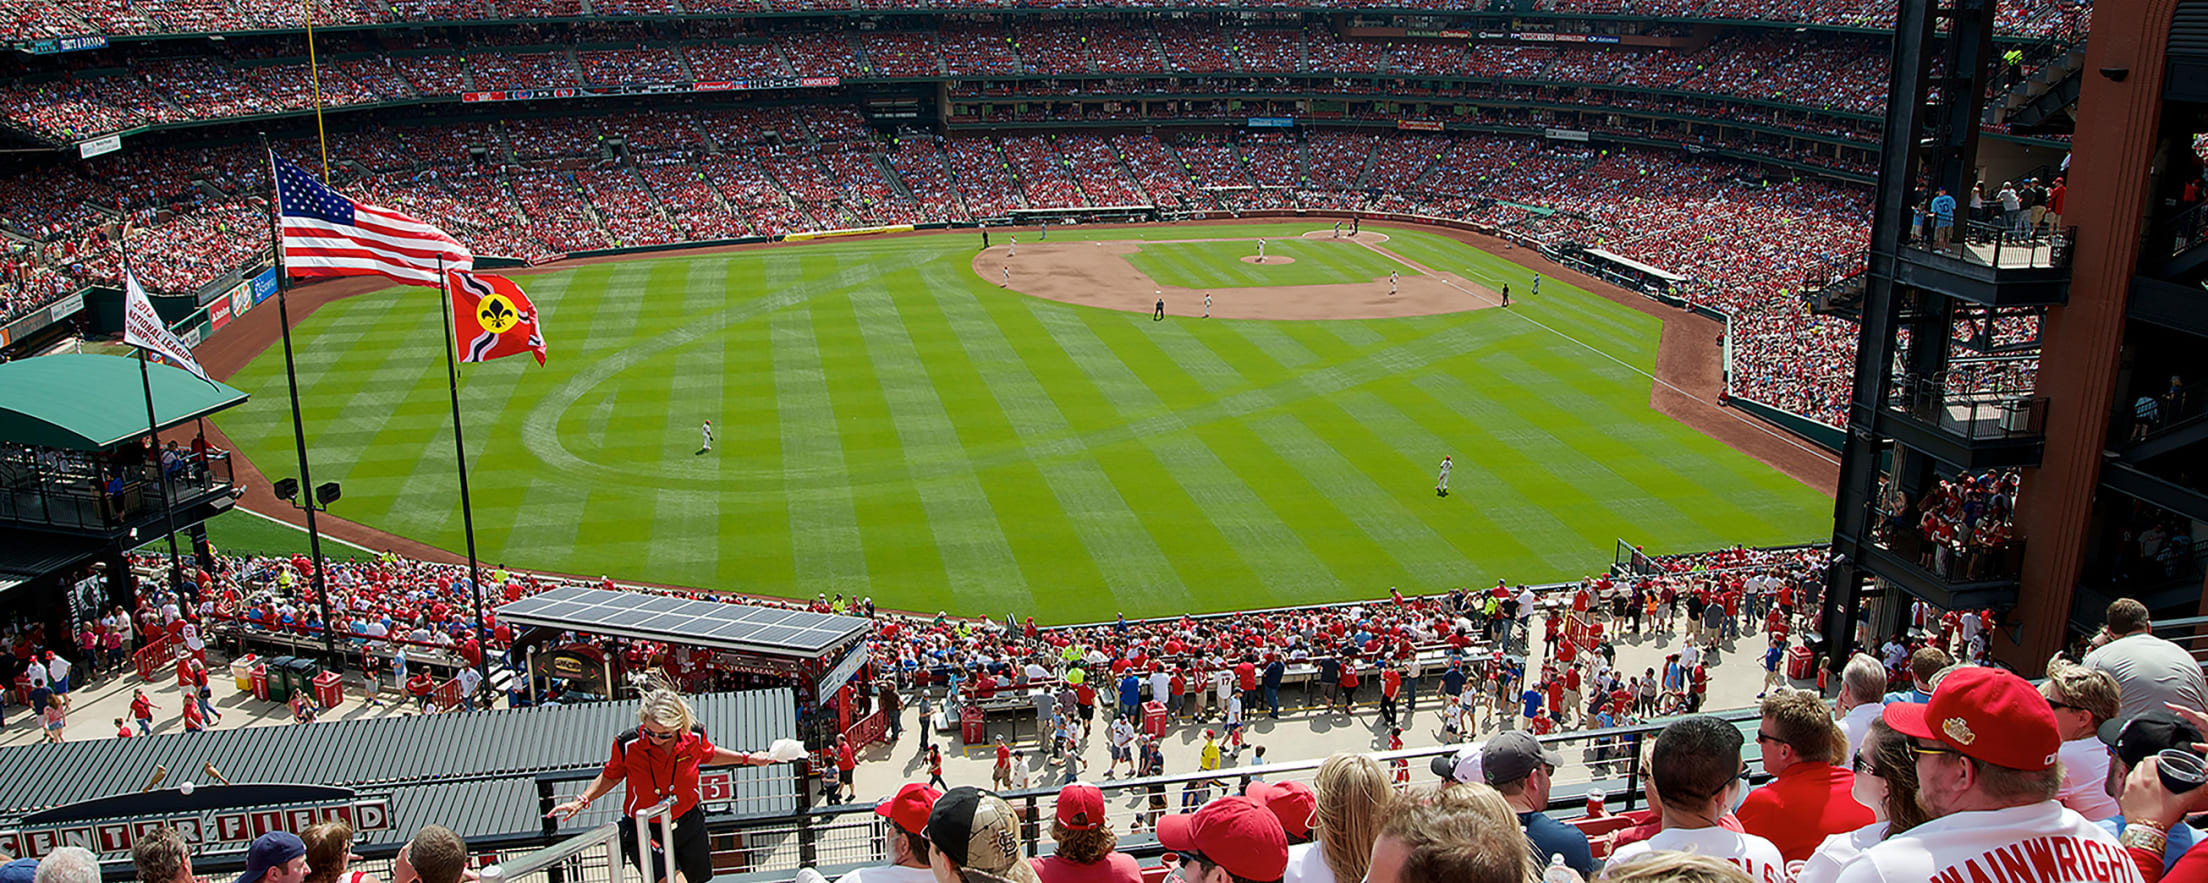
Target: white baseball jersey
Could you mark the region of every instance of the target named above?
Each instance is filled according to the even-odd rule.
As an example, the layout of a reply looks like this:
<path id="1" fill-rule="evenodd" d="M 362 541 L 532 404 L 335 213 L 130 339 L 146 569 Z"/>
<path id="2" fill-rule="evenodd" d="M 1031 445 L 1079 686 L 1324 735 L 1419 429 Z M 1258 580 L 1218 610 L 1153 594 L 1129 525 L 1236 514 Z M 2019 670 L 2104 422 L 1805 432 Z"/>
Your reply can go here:
<path id="1" fill-rule="evenodd" d="M 2113 835 L 2056 802 L 2052 800 L 1998 810 L 1956 813 L 1930 821 L 1870 848 L 1842 868 L 1837 883 L 1969 883 L 1980 880 L 2000 880 L 2012 883 L 2141 883 L 2138 871 Z"/>
<path id="2" fill-rule="evenodd" d="M 1606 863 L 1610 866 L 1618 866 L 1653 851 L 1685 851 L 1726 860 L 1739 867 L 1758 883 L 1785 883 L 1790 879 L 1783 859 L 1776 846 L 1766 839 L 1717 827 L 1696 829 L 1666 829 L 1645 840 L 1629 844 L 1614 851 Z"/>
<path id="3" fill-rule="evenodd" d="M 1446 459 L 1440 464 L 1439 473 L 1441 479 L 1446 480 L 1454 467 L 1452 461 Z"/>

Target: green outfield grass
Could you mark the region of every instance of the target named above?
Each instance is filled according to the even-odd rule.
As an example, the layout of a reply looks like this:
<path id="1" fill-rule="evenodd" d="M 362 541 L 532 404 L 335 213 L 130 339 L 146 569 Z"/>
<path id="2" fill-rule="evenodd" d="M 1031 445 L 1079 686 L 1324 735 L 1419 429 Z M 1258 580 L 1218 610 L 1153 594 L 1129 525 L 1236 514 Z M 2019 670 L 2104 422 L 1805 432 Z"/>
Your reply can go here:
<path id="1" fill-rule="evenodd" d="M 461 369 L 478 541 L 485 560 L 517 567 L 793 596 L 843 592 L 896 608 L 1069 621 L 1374 597 L 1384 592 L 1577 577 L 1606 566 L 1619 536 L 1659 551 L 1807 541 L 1829 534 L 1830 499 L 1647 408 L 1659 321 L 1551 280 L 1511 309 L 1408 319 L 1320 322 L 1177 320 L 1055 303 L 1008 292 L 971 273 L 972 235 L 850 241 L 589 266 L 522 280 L 545 315 L 551 365 L 520 357 Z M 454 550 L 463 546 L 435 292 L 396 288 L 324 306 L 295 334 L 316 480 L 344 482 L 336 514 Z M 1386 275 L 1386 259 L 1346 244 L 1293 241 L 1312 224 L 1051 231 L 1049 239 L 1183 239 L 1266 236 L 1300 260 L 1279 270 Z M 290 434 L 280 353 L 274 347 L 229 381 L 255 395 L 219 423 L 272 477 L 289 474 Z M 1433 268 L 1526 292 L 1527 272 L 1447 238 L 1392 228 L 1389 249 Z M 1177 274 L 1216 273 L 1237 285 L 1310 283 L 1239 262 L 1240 244 L 1169 246 L 1149 255 L 1187 255 Z M 1434 495 L 1435 466 L 1445 452 L 1457 458 L 1450 498 Z M 699 423 L 713 419 L 715 450 L 700 452 Z"/>
<path id="2" fill-rule="evenodd" d="M 240 510 L 224 513 L 205 521 L 210 543 L 218 555 L 240 555 L 286 556 L 308 554 L 310 545 L 307 534 L 301 529 Z M 321 544 L 324 557 L 337 558 L 370 557 L 365 552 L 337 542 L 325 535 Z M 137 551 L 147 554 L 167 555 L 168 547 L 165 536 L 144 544 Z M 180 549 L 187 555 L 192 553 L 187 532 L 179 531 L 177 535 Z"/>
<path id="3" fill-rule="evenodd" d="M 1370 249 L 1345 240 L 1312 240 L 1268 238 L 1266 248 L 1267 263 L 1244 263 L 1241 258 L 1257 254 L 1255 240 L 1161 243 L 1143 245 L 1141 251 L 1127 256 L 1130 263 L 1161 284 L 1192 288 L 1217 288 L 1358 283 L 1368 283 L 1387 277 L 1391 270 L 1407 270 L 1401 264 Z"/>

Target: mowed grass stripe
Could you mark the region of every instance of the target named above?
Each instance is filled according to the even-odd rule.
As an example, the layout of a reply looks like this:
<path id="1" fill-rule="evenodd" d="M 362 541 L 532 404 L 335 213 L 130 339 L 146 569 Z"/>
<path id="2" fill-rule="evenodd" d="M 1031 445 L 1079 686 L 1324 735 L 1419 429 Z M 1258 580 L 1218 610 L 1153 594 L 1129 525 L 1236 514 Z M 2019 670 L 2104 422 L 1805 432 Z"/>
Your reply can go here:
<path id="1" fill-rule="evenodd" d="M 787 292 L 800 270 L 794 254 L 774 253 L 757 260 L 716 262 L 725 267 L 718 299 L 746 311 L 750 318 L 729 323 L 720 337 L 723 354 L 723 396 L 719 411 L 727 421 L 725 453 L 715 462 L 721 475 L 741 474 L 740 480 L 724 479 L 720 487 L 739 491 L 726 495 L 717 512 L 716 533 L 720 547 L 715 574 L 719 585 L 761 591 L 795 572 L 795 551 L 786 501 L 776 498 L 785 492 L 786 455 L 774 333 L 776 326 L 771 313 L 755 313 L 772 305 L 775 297 L 763 292 Z"/>
<path id="2" fill-rule="evenodd" d="M 1137 368 L 1206 361 L 1190 354 L 1201 353 L 1222 370 L 1230 370 L 1186 334 L 1129 331 L 1125 323 L 1085 310 L 1082 337 L 1067 324 L 1057 338 L 1115 410 L 1126 419 L 1149 414 L 1129 444 L 1115 442 L 1100 448 L 1100 455 L 1122 496 L 1134 500 L 1150 536 L 1173 560 L 1186 586 L 1267 581 L 1266 570 L 1253 566 L 1223 532 L 1228 524 L 1277 520 L 1277 514 L 1245 504 L 1228 512 L 1231 502 L 1249 503 L 1232 489 L 1220 487 L 1228 475 L 1216 458 L 1193 441 L 1177 411 L 1168 410 L 1157 379 L 1145 379 Z M 1188 383 L 1168 390 L 1190 398 Z M 1275 533 L 1272 542 L 1292 544 L 1292 538 Z"/>
<path id="3" fill-rule="evenodd" d="M 1187 604 L 1193 601 L 1171 558 L 1175 540 L 1151 532 L 1146 521 L 1187 522 L 1176 517 L 1191 513 L 1184 494 L 1174 500 L 1170 480 L 1163 480 L 1162 467 L 1138 443 L 1121 446 L 1081 444 L 1068 456 L 1048 457 L 1039 464 L 1112 590 L 1122 602 L 1138 593 L 1147 603 Z M 1037 378 L 1045 380 L 1051 402 L 1079 408 L 1113 424 L 1126 418 L 1112 397 L 1129 393 L 1140 385 L 1088 326 L 1074 308 L 1035 300 L 1030 314 L 1062 358 L 1051 358 L 1049 369 L 1029 363 Z M 1137 515 L 1129 498 L 1142 501 L 1143 514 Z"/>
<path id="4" fill-rule="evenodd" d="M 814 299 L 811 311 L 825 370 L 825 379 L 849 473 L 843 476 L 823 476 L 849 486 L 859 543 L 845 548 L 842 554 L 864 556 L 867 577 L 890 584 L 941 579 L 941 562 L 930 541 L 925 509 L 915 488 L 905 456 L 929 456 L 925 449 L 906 451 L 885 396 L 882 380 L 862 337 L 859 298 L 867 286 L 863 280 L 836 295 Z M 846 262 L 843 267 L 847 274 L 861 269 Z M 879 268 L 867 263 L 862 268 L 870 275 Z M 811 539 L 798 534 L 793 540 L 801 545 Z"/>
<path id="5" fill-rule="evenodd" d="M 707 338 L 693 342 L 673 353 L 672 401 L 676 405 L 668 409 L 667 432 L 671 441 L 682 434 L 677 418 L 699 413 L 714 421 L 716 438 L 713 452 L 692 452 L 690 465 L 704 480 L 698 483 L 678 483 L 658 491 L 646 562 L 649 573 L 669 575 L 659 581 L 683 584 L 716 585 L 720 540 L 719 466 L 724 456 L 742 456 L 730 446 L 730 423 L 723 411 L 724 339 Z M 683 297 L 665 299 L 676 303 L 676 317 L 711 309 L 725 290 L 725 263 L 687 261 L 669 265 L 670 275 L 679 277 Z M 665 291 L 659 272 L 652 277 L 655 290 Z M 702 448 L 702 431 L 693 443 Z M 679 464 L 679 451 L 668 456 Z"/>
<path id="6" fill-rule="evenodd" d="M 1367 426 L 1356 425 L 1332 398 L 1310 400 L 1293 410 L 1294 420 L 1263 420 L 1267 433 L 1281 432 L 1276 448 L 1297 461 L 1327 493 L 1353 502 L 1340 506 L 1366 534 L 1389 548 L 1395 561 L 1422 584 L 1442 585 L 1458 577 L 1468 556 L 1408 506 L 1434 498 L 1426 478 L 1430 465 L 1414 459 Z"/>
<path id="7" fill-rule="evenodd" d="M 789 533 L 795 586 L 811 587 L 820 592 L 864 585 L 867 574 L 851 486 L 834 480 L 846 472 L 846 458 L 816 336 L 811 306 L 777 312 L 766 318 L 772 329 L 776 391 L 784 457 Z"/>
<path id="8" fill-rule="evenodd" d="M 1006 541 L 1003 526 L 968 463 L 963 446 L 937 390 L 942 388 L 911 343 L 915 336 L 940 340 L 947 332 L 947 320 L 924 298 L 911 298 L 909 311 L 886 292 L 876 290 L 854 293 L 860 330 L 876 370 L 902 448 L 916 459 L 938 458 L 958 465 L 941 476 L 928 476 L 914 482 L 924 512 L 919 527 L 925 534 L 925 549 L 903 550 L 900 570 L 920 571 L 932 558 L 941 571 L 913 581 L 926 585 L 944 579 L 951 586 L 964 588 L 961 604 L 985 604 L 987 609 L 1009 609 L 1033 604 L 1034 599 Z M 869 541 L 869 550 L 883 547 L 879 540 Z"/>

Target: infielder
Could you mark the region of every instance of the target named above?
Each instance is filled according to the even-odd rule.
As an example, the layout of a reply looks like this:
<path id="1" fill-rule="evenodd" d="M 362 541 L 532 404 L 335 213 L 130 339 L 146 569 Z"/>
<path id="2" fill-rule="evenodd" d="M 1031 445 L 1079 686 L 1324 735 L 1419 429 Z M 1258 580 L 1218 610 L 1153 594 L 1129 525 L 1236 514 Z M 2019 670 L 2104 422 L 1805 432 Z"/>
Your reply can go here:
<path id="1" fill-rule="evenodd" d="M 1009 283 L 1009 268 L 1008 265 L 1003 267 L 1003 281 L 1000 287 L 1008 287 Z"/>
<path id="2" fill-rule="evenodd" d="M 1017 240 L 1016 234 L 1009 237 L 1008 253 L 1007 258 L 1016 256 Z"/>
<path id="3" fill-rule="evenodd" d="M 1211 313 L 1212 300 L 1212 296 L 1208 291 L 1204 297 L 1204 312 L 1203 317 L 1208 319 Z"/>
<path id="4" fill-rule="evenodd" d="M 1399 287 L 1399 276 L 1398 271 L 1391 270 L 1390 277 L 1390 282 L 1391 288 L 1390 295 L 1392 296 L 1398 293 Z"/>
<path id="5" fill-rule="evenodd" d="M 1440 465 L 1436 488 L 1437 496 L 1448 496 L 1448 482 L 1453 466 L 1450 456 L 1446 455 Z"/>
<path id="6" fill-rule="evenodd" d="M 1261 238 L 1258 241 L 1258 251 L 1257 260 L 1260 264 L 1264 261 L 1266 244 L 1265 240 Z"/>
<path id="7" fill-rule="evenodd" d="M 708 452 L 712 450 L 713 436 L 713 429 L 710 420 L 705 420 L 701 428 L 702 438 L 702 449 Z"/>

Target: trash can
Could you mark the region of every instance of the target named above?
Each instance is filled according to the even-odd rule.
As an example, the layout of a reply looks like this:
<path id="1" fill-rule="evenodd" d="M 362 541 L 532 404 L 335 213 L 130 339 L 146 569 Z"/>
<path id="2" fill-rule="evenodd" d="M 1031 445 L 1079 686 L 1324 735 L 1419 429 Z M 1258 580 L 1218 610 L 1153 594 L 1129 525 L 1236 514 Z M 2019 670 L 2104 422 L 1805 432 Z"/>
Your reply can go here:
<path id="1" fill-rule="evenodd" d="M 313 678 L 313 695 L 318 706 L 324 710 L 336 707 L 342 702 L 343 694 L 342 676 L 336 672 L 322 672 Z"/>
<path id="2" fill-rule="evenodd" d="M 962 742 L 969 745 L 980 744 L 986 741 L 985 730 L 985 714 L 979 707 L 967 706 L 961 710 L 960 722 Z"/>
<path id="3" fill-rule="evenodd" d="M 298 660 L 290 656 L 280 656 L 267 660 L 264 665 L 265 673 L 265 696 L 259 697 L 273 702 L 284 703 L 289 701 L 291 689 L 288 679 L 289 667 Z"/>
<path id="4" fill-rule="evenodd" d="M 254 688 L 251 681 L 255 668 L 259 665 L 260 659 L 254 654 L 249 653 L 230 662 L 230 672 L 233 679 L 235 688 L 240 692 L 252 692 Z"/>
<path id="5" fill-rule="evenodd" d="M 1165 704 L 1160 700 L 1146 701 L 1142 706 L 1143 715 L 1142 724 L 1143 733 L 1154 738 L 1161 738 L 1166 734 L 1168 717 Z"/>
<path id="6" fill-rule="evenodd" d="M 255 665 L 249 673 L 248 691 L 258 700 L 267 701 L 270 697 L 272 688 L 270 671 L 268 665 L 264 663 Z"/>
<path id="7" fill-rule="evenodd" d="M 1787 652 L 1787 676 L 1793 679 L 1809 679 L 1815 677 L 1813 653 L 1809 648 L 1802 646 L 1794 646 Z"/>
<path id="8" fill-rule="evenodd" d="M 287 694 L 293 692 L 307 692 L 311 697 L 314 687 L 315 679 L 321 672 L 318 662 L 308 657 L 299 657 L 292 660 L 286 667 Z"/>

